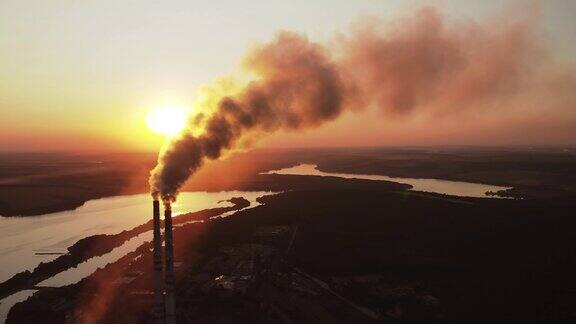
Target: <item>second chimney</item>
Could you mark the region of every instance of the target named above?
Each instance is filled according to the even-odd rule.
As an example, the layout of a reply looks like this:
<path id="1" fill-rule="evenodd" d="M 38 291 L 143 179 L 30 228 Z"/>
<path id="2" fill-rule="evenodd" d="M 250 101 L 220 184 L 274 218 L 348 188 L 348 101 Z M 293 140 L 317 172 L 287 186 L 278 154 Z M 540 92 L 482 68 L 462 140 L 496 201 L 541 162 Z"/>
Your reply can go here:
<path id="1" fill-rule="evenodd" d="M 165 220 L 165 264 L 166 268 L 165 277 L 165 287 L 166 291 L 165 302 L 165 314 L 166 324 L 175 324 L 175 287 L 174 264 L 173 234 L 172 225 L 172 216 L 170 204 L 166 203 L 164 212 Z"/>
<path id="2" fill-rule="evenodd" d="M 160 204 L 158 200 L 153 200 L 153 249 L 154 293 L 154 308 L 153 310 L 154 320 L 156 324 L 160 324 L 164 323 L 164 296 L 162 275 L 163 270 L 162 263 L 162 247 L 160 225 Z"/>

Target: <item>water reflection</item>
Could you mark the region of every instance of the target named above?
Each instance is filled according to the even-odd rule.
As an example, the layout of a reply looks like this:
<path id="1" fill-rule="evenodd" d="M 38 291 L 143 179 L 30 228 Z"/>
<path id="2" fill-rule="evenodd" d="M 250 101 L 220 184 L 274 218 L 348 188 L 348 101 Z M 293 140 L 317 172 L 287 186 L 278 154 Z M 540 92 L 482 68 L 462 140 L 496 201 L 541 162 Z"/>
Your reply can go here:
<path id="1" fill-rule="evenodd" d="M 76 267 L 71 268 L 41 282 L 36 286 L 40 287 L 59 287 L 76 283 L 95 272 L 97 269 L 105 267 L 107 264 L 115 262 L 127 254 L 134 251 L 145 242 L 148 242 L 152 240 L 152 231 L 147 231 L 136 236 L 126 241 L 120 246 L 115 248 L 111 251 L 101 256 L 94 257 L 80 264 Z"/>
<path id="2" fill-rule="evenodd" d="M 127 254 L 136 250 L 141 245 L 146 242 L 150 242 L 153 236 L 152 231 L 147 231 L 136 236 L 123 243 L 121 246 L 115 248 L 111 251 L 101 256 L 91 258 L 80 264 L 76 267 L 71 268 L 43 281 L 36 286 L 41 287 L 59 287 L 76 283 L 95 272 L 98 268 L 102 268 L 111 263 L 115 262 Z M 250 201 L 250 206 L 244 209 L 252 208 L 261 204 L 255 199 L 269 192 L 263 192 L 255 196 L 252 194 L 243 196 Z M 238 211 L 236 209 L 210 218 L 228 217 Z M 204 222 L 201 220 L 194 220 L 182 223 L 173 225 L 178 227 L 193 223 Z"/>
<path id="3" fill-rule="evenodd" d="M 329 176 L 350 179 L 356 179 L 379 180 L 408 184 L 413 186 L 414 191 L 430 192 L 464 197 L 493 198 L 502 198 L 497 196 L 492 196 L 485 194 L 488 192 L 498 192 L 496 191 L 511 189 L 510 187 L 506 187 L 493 185 L 474 183 L 433 179 L 409 178 L 393 177 L 378 175 L 350 174 L 344 173 L 335 173 L 325 172 L 318 170 L 316 165 L 312 164 L 302 164 L 296 166 L 279 170 L 274 170 L 264 173 L 267 174 L 297 175 Z"/>
<path id="4" fill-rule="evenodd" d="M 36 290 L 22 290 L 11 295 L 1 300 L 0 301 L 0 323 L 4 323 L 8 314 L 9 310 L 16 304 L 26 300 L 36 292 Z"/>
<path id="5" fill-rule="evenodd" d="M 85 205 L 75 210 L 38 216 L 22 217 L 0 217 L 0 282 L 5 281 L 17 273 L 24 270 L 32 270 L 41 262 L 46 262 L 57 258 L 59 254 L 35 254 L 39 252 L 65 252 L 67 248 L 80 239 L 97 234 L 115 234 L 147 222 L 151 217 L 151 203 L 149 194 L 112 197 L 88 201 Z M 173 207 L 174 215 L 221 206 L 231 206 L 229 202 L 217 203 L 223 200 L 227 200 L 233 197 L 244 197 L 253 203 L 259 197 L 270 193 L 268 192 L 253 192 L 230 191 L 213 193 L 205 192 L 183 192 Z"/>

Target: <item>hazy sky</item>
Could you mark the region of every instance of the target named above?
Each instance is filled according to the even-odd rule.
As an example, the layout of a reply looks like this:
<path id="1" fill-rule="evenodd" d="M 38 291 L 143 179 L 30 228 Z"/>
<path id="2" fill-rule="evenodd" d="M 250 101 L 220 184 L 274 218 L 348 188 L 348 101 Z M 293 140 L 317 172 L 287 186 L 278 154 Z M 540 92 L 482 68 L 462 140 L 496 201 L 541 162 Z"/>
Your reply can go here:
<path id="1" fill-rule="evenodd" d="M 200 86 L 234 71 L 244 52 L 256 43 L 270 40 L 279 30 L 286 29 L 301 32 L 318 41 L 330 41 L 336 33 L 346 33 L 353 22 L 375 16 L 387 21 L 408 15 L 416 8 L 426 5 L 433 5 L 451 21 L 478 20 L 501 16 L 503 12 L 539 5 L 541 13 L 542 37 L 556 59 L 574 65 L 576 50 L 576 0 L 537 1 L 408 1 L 404 0 L 290 1 L 261 0 L 257 1 L 118 0 L 0 0 L 0 149 L 52 149 L 85 148 L 158 149 L 163 137 L 152 134 L 144 125 L 146 113 L 157 106 L 166 104 L 191 105 Z M 279 134 L 265 141 L 264 145 L 276 146 L 466 144 L 526 144 L 571 143 L 576 142 L 571 121 L 518 122 L 518 117 L 504 114 L 501 118 L 491 115 L 459 120 L 435 120 L 434 125 L 419 119 L 392 121 L 381 118 L 375 110 L 347 115 L 323 128 L 296 134 Z M 528 127 L 554 127 L 550 132 L 525 134 Z"/>

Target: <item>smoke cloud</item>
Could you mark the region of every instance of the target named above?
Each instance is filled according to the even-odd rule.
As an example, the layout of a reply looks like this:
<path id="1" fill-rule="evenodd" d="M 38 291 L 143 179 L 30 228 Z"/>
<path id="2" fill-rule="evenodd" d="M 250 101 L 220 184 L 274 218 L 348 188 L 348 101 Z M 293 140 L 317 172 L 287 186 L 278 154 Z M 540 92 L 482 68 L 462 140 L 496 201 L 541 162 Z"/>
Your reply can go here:
<path id="1" fill-rule="evenodd" d="M 251 82 L 238 94 L 233 96 L 225 95 L 218 99 L 215 111 L 208 116 L 200 116 L 192 121 L 193 127 L 203 127 L 203 134 L 195 136 L 191 133 L 184 134 L 169 145 L 161 153 L 158 164 L 152 172 L 150 182 L 153 193 L 161 193 L 163 200 L 173 200 L 179 188 L 202 164 L 205 159 L 217 159 L 227 150 L 231 149 L 247 133 L 256 131 L 271 132 L 281 129 L 295 129 L 318 126 L 325 122 L 336 118 L 344 110 L 343 97 L 345 90 L 337 68 L 320 45 L 309 42 L 306 38 L 293 33 L 283 32 L 272 43 L 255 49 L 246 59 L 245 63 L 258 78 Z"/>
<path id="2" fill-rule="evenodd" d="M 200 114 L 191 118 L 188 130 L 166 145 L 160 153 L 157 166 L 151 172 L 150 183 L 152 194 L 168 202 L 175 200 L 179 187 L 208 160 L 214 160 L 249 139 L 280 130 L 296 130 L 320 126 L 339 117 L 345 111 L 376 107 L 382 110 L 385 117 L 409 116 L 417 111 L 437 116 L 452 115 L 465 111 L 503 111 L 534 102 L 534 98 L 526 99 L 525 93 L 539 93 L 544 97 L 566 97 L 576 90 L 575 74 L 559 77 L 550 71 L 550 64 L 536 34 L 537 21 L 532 17 L 504 22 L 448 24 L 434 8 L 423 8 L 408 19 L 391 24 L 370 21 L 359 26 L 349 35 L 340 37 L 329 46 L 311 42 L 304 36 L 291 32 L 280 32 L 272 42 L 254 48 L 244 60 L 244 68 L 255 77 L 244 85 L 212 91 Z M 553 87 L 544 80 L 563 83 Z"/>
<path id="3" fill-rule="evenodd" d="M 534 32 L 535 22 L 531 17 L 501 25 L 497 22 L 483 25 L 472 23 L 447 26 L 437 11 L 431 8 L 423 8 L 412 19 L 392 26 L 383 26 L 377 23 L 369 23 L 362 26 L 350 37 L 341 42 L 345 55 L 341 65 L 348 78 L 354 81 L 362 99 L 394 114 L 407 114 L 420 107 L 448 110 L 478 108 L 478 106 L 502 102 L 512 97 L 531 76 L 532 64 L 536 64 L 540 55 Z"/>

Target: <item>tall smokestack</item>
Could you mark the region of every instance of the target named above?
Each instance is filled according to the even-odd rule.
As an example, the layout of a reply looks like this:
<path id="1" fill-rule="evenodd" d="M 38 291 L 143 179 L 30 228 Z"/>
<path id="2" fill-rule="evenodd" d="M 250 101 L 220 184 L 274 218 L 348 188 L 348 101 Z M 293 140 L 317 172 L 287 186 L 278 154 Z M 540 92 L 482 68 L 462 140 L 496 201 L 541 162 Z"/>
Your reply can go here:
<path id="1" fill-rule="evenodd" d="M 165 324 L 175 324 L 175 292 L 174 294 L 175 287 L 174 264 L 173 236 L 172 223 L 171 206 L 169 202 L 165 202 L 165 209 L 164 213 L 165 219 L 165 263 L 166 267 L 165 278 L 165 287 L 166 291 L 165 300 Z"/>
<path id="2" fill-rule="evenodd" d="M 160 324 L 164 322 L 164 301 L 163 290 L 162 271 L 163 273 L 162 264 L 162 253 L 160 223 L 160 204 L 158 200 L 154 198 L 153 205 L 153 252 L 154 274 L 154 305 L 153 314 L 155 323 Z"/>

